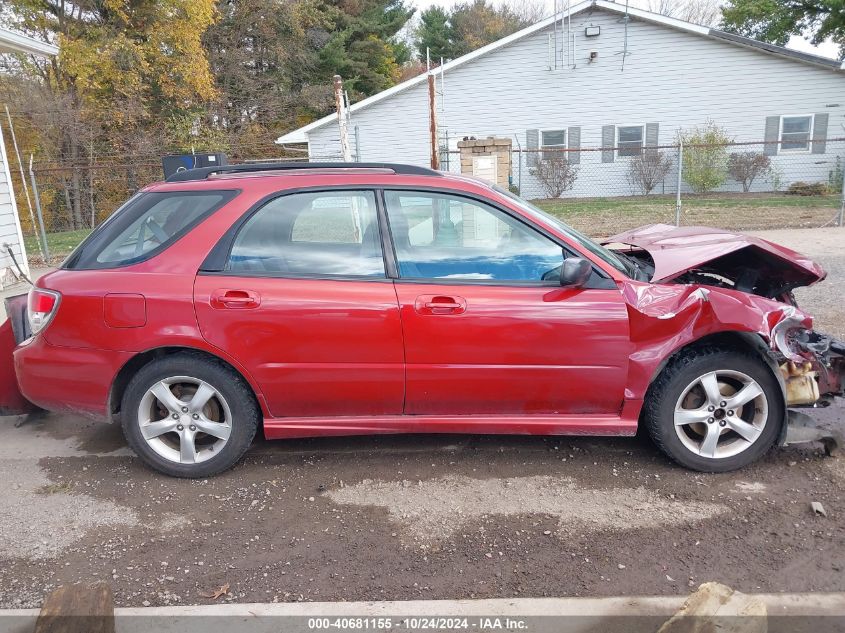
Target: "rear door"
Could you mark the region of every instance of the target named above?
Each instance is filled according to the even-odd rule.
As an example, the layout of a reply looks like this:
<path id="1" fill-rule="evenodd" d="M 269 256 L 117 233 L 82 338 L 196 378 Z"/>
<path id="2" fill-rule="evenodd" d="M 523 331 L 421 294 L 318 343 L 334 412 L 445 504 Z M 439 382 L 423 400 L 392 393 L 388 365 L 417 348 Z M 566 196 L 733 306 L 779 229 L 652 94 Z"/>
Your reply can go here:
<path id="1" fill-rule="evenodd" d="M 334 190 L 291 193 L 270 200 L 250 216 L 235 234 L 224 270 L 199 272 L 195 287 L 195 306 L 203 337 L 241 362 L 260 386 L 273 417 L 369 416 L 402 413 L 404 392 L 403 341 L 396 294 L 386 274 L 374 192 L 367 190 Z"/>
<path id="2" fill-rule="evenodd" d="M 564 256 L 571 256 L 554 240 L 500 208 L 456 193 L 399 190 L 385 192 L 386 208 L 399 276 L 395 283 L 404 327 L 407 381 L 405 414 L 456 415 L 618 413 L 622 405 L 630 346 L 626 305 L 615 283 L 596 274 L 583 288 L 560 288 L 559 272 Z"/>

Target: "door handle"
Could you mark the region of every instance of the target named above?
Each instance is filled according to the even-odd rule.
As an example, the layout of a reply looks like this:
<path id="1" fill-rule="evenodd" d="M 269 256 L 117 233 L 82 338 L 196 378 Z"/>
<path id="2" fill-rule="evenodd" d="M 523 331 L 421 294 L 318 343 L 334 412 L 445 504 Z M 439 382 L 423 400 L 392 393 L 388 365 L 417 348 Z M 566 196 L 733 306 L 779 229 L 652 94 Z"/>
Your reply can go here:
<path id="1" fill-rule="evenodd" d="M 221 289 L 213 292 L 211 298 L 211 306 L 220 309 L 246 309 L 255 308 L 260 305 L 260 296 L 255 292 L 247 290 L 233 289 Z"/>
<path id="2" fill-rule="evenodd" d="M 420 314 L 427 315 L 447 315 L 460 314 L 466 312 L 466 301 L 463 297 L 459 297 L 436 295 L 423 295 L 416 298 L 415 305 L 415 311 Z"/>
<path id="3" fill-rule="evenodd" d="M 457 309 L 462 307 L 460 303 L 454 302 L 439 302 L 433 301 L 425 303 L 425 307 L 432 310 L 452 310 Z"/>

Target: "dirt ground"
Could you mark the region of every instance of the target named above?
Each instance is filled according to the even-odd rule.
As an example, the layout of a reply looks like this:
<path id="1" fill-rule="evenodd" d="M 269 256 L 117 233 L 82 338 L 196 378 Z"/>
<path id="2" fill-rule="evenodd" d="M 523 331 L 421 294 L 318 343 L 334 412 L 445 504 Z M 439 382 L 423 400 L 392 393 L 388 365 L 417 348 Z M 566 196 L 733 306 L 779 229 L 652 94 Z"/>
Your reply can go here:
<path id="1" fill-rule="evenodd" d="M 845 457 L 829 458 L 815 445 L 779 449 L 743 471 L 721 475 L 702 475 L 673 466 L 643 439 L 428 436 L 365 437 L 268 442 L 259 439 L 238 467 L 211 480 L 173 480 L 145 469 L 128 450 L 118 427 L 71 416 L 50 415 L 15 428 L 15 418 L 0 418 L 0 607 L 38 606 L 46 592 L 65 582 L 109 580 L 119 606 L 210 603 L 214 591 L 228 584 L 229 592 L 216 600 L 243 602 L 680 594 L 705 581 L 718 580 L 746 592 L 845 591 Z M 839 229 L 825 232 L 792 231 L 770 236 L 819 258 L 831 272 L 831 280 L 798 294 L 802 307 L 817 315 L 823 329 L 845 333 L 841 295 L 845 278 L 845 242 Z M 845 402 L 815 414 L 845 426 Z M 828 516 L 815 516 L 810 502 L 821 501 Z"/>
<path id="2" fill-rule="evenodd" d="M 717 580 L 748 592 L 845 591 L 845 527 L 842 488 L 845 483 L 845 459 L 826 458 L 815 448 L 782 448 L 748 469 L 728 475 L 700 475 L 672 466 L 646 442 L 636 439 L 420 436 L 257 442 L 241 465 L 213 480 L 179 481 L 150 472 L 126 451 L 119 429 L 72 417 L 51 416 L 16 429 L 6 420 L 0 427 L 3 486 L 0 490 L 0 607 L 38 606 L 45 592 L 64 582 L 107 580 L 113 585 L 118 606 L 208 603 L 213 592 L 228 583 L 231 593 L 218 601 L 379 600 L 496 597 L 589 596 L 683 593 L 704 581 Z M 829 516 L 813 516 L 809 502 L 821 501 Z M 827 412 L 845 424 L 845 408 Z"/>

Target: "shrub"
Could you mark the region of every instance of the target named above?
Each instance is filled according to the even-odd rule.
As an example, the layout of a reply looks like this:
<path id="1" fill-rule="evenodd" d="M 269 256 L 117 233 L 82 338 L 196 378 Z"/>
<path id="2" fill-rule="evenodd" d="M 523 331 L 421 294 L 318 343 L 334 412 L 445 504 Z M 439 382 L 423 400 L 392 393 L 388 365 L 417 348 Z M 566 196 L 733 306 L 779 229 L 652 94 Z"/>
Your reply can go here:
<path id="1" fill-rule="evenodd" d="M 559 198 L 563 192 L 572 189 L 578 174 L 578 169 L 572 165 L 569 161 L 562 157 L 551 157 L 549 158 L 544 158 L 538 161 L 534 170 L 534 174 L 540 182 L 549 198 Z"/>
<path id="2" fill-rule="evenodd" d="M 630 160 L 626 177 L 629 184 L 644 195 L 648 195 L 665 178 L 672 166 L 672 160 L 662 152 L 647 150 Z"/>
<path id="3" fill-rule="evenodd" d="M 805 196 L 820 196 L 829 194 L 830 192 L 827 184 L 823 182 L 817 182 L 809 183 L 801 181 L 797 181 L 790 184 L 786 192 L 787 194 Z"/>
<path id="4" fill-rule="evenodd" d="M 683 178 L 695 193 L 702 193 L 718 188 L 727 180 L 728 172 L 728 152 L 727 145 L 733 141 L 727 134 L 724 129 L 716 125 L 712 120 L 708 120 L 703 126 L 694 128 L 687 132 L 679 132 L 679 138 L 684 143 L 683 154 Z"/>
<path id="5" fill-rule="evenodd" d="M 771 183 L 772 189 L 775 192 L 779 192 L 783 183 L 783 171 L 776 163 L 772 163 L 766 175 L 766 180 Z"/>
<path id="6" fill-rule="evenodd" d="M 728 162 L 728 171 L 731 177 L 741 184 L 744 192 L 749 192 L 753 182 L 757 177 L 768 173 L 771 166 L 771 162 L 768 156 L 761 153 L 753 152 L 740 152 L 730 154 Z"/>
<path id="7" fill-rule="evenodd" d="M 837 155 L 834 168 L 829 171 L 828 180 L 828 187 L 831 192 L 836 193 L 842 193 L 845 176 L 841 159 Z"/>

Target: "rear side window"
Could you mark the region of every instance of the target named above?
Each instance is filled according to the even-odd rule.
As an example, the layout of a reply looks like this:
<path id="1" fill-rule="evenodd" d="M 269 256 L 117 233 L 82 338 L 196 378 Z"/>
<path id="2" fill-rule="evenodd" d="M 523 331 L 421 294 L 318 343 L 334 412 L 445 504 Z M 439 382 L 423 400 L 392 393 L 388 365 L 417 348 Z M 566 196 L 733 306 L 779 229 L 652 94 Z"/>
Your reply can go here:
<path id="1" fill-rule="evenodd" d="M 146 260 L 161 252 L 184 235 L 200 222 L 237 195 L 236 191 L 197 191 L 193 192 L 147 192 L 139 194 L 128 202 L 87 239 L 80 246 L 68 259 L 62 267 L 72 269 L 96 269 L 123 266 Z"/>
<path id="2" fill-rule="evenodd" d="M 235 273 L 283 276 L 356 277 L 386 277 L 374 193 L 370 191 L 332 191 L 328 192 L 299 193 L 282 196 L 270 201 L 247 220 L 236 237 L 232 247 L 226 269 Z"/>

